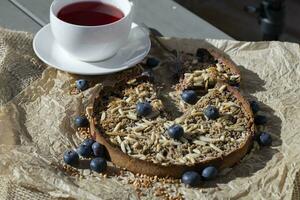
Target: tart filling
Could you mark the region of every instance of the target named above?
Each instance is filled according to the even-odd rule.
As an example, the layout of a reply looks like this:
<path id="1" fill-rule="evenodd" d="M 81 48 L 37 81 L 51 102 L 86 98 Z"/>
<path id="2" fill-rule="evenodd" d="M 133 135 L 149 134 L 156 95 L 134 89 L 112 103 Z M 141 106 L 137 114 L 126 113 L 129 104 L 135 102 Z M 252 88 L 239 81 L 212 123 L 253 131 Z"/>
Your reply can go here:
<path id="1" fill-rule="evenodd" d="M 117 91 L 111 92 L 107 89 L 102 95 L 97 108 L 99 123 L 104 137 L 123 152 L 134 158 L 136 158 L 154 163 L 158 163 L 165 166 L 172 165 L 193 165 L 199 162 L 226 155 L 242 146 L 251 133 L 250 117 L 243 108 L 239 100 L 235 97 L 226 89 L 226 84 L 218 88 L 210 89 L 207 94 L 200 98 L 195 105 L 190 106 L 188 110 L 179 117 L 174 117 L 174 113 L 168 112 L 165 108 L 165 103 L 159 97 L 160 89 L 155 84 L 148 82 L 140 81 L 133 79 L 120 87 Z M 141 102 L 149 102 L 152 107 L 152 112 L 145 117 L 138 116 L 136 109 L 137 104 Z M 183 136 L 177 139 L 171 138 L 167 130 L 174 124 L 180 125 L 184 131 Z M 215 119 L 209 119 L 205 114 L 205 110 L 208 106 L 212 106 L 218 110 L 218 117 Z"/>
<path id="2" fill-rule="evenodd" d="M 202 50 L 202 55 L 207 55 L 199 60 L 199 57 L 195 56 L 192 54 L 185 53 L 181 53 L 182 69 L 182 74 L 180 79 L 180 83 L 176 84 L 177 89 L 181 90 L 195 88 L 202 88 L 204 89 L 213 88 L 217 82 L 221 80 L 233 86 L 239 85 L 240 81 L 240 75 L 238 71 L 234 71 L 221 59 L 212 60 L 210 53 L 204 49 L 200 49 L 197 51 Z"/>

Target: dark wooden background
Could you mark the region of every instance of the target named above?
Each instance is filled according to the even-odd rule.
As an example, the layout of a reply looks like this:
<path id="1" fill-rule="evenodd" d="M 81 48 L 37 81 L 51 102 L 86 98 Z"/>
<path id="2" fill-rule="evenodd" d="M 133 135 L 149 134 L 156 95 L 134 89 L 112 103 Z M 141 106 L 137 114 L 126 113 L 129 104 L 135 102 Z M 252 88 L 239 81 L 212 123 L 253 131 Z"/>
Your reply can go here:
<path id="1" fill-rule="evenodd" d="M 262 40 L 260 29 L 260 27 L 257 22 L 257 18 L 253 15 L 246 13 L 243 9 L 245 5 L 259 5 L 260 0 L 174 0 L 188 9 L 192 12 L 204 19 L 229 35 L 238 40 L 246 40 L 255 41 Z M 279 40 L 285 41 L 296 42 L 300 43 L 300 0 L 285 0 L 286 14 L 285 24 L 285 28 L 284 32 Z"/>

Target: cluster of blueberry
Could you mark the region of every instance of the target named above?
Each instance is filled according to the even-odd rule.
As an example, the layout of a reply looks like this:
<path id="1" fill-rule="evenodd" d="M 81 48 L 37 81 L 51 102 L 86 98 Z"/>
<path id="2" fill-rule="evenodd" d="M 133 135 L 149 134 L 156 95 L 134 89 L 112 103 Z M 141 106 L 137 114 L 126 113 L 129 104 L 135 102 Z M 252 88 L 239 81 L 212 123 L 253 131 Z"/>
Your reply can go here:
<path id="1" fill-rule="evenodd" d="M 252 110 L 255 115 L 254 119 L 254 123 L 257 125 L 265 125 L 267 122 L 267 118 L 265 116 L 257 114 L 260 109 L 260 108 L 259 104 L 255 101 L 251 101 L 250 104 Z M 256 139 L 259 144 L 263 146 L 267 146 L 271 145 L 272 141 L 272 138 L 270 134 L 265 132 L 261 132 L 257 134 L 257 138 Z"/>
<path id="2" fill-rule="evenodd" d="M 79 146 L 76 150 L 69 150 L 65 152 L 63 158 L 65 163 L 72 166 L 75 166 L 79 164 L 79 156 L 83 157 L 84 158 L 93 158 L 90 163 L 90 169 L 94 171 L 99 173 L 104 171 L 107 167 L 107 163 L 105 157 L 105 150 L 104 146 L 97 142 L 91 139 L 86 139 Z"/>
<path id="3" fill-rule="evenodd" d="M 79 155 L 83 158 L 93 158 L 90 163 L 90 169 L 99 173 L 104 171 L 107 167 L 107 163 L 105 157 L 105 147 L 92 139 L 86 139 L 80 144 L 76 150 L 69 150 L 65 152 L 63 158 L 65 163 L 72 166 L 77 166 L 79 163 Z M 75 118 L 75 125 L 78 127 L 84 127 L 88 126 L 89 123 L 86 117 L 82 116 L 79 116 Z"/>
<path id="4" fill-rule="evenodd" d="M 76 151 L 74 150 L 69 150 L 65 152 L 63 157 L 66 164 L 73 166 L 75 166 L 79 164 L 79 155 L 84 158 L 87 158 L 96 157 L 91 160 L 90 165 L 90 169 L 99 173 L 104 171 L 107 167 L 107 163 L 104 157 L 104 146 L 90 139 L 86 139 L 82 144 L 80 144 Z"/>
<path id="5" fill-rule="evenodd" d="M 217 175 L 218 171 L 217 170 L 214 166 L 208 166 L 202 170 L 201 175 L 198 172 L 194 171 L 188 171 L 183 174 L 181 180 L 183 183 L 192 187 L 194 187 L 198 186 L 201 182 L 203 180 L 205 181 L 214 179 Z"/>

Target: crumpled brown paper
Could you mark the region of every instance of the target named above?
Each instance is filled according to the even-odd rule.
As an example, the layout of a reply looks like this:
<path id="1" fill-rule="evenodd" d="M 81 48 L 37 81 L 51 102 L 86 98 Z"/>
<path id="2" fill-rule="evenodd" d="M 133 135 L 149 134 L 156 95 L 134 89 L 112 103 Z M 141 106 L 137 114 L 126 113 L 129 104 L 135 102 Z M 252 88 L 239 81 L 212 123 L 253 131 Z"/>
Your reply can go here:
<path id="1" fill-rule="evenodd" d="M 48 67 L 43 73 L 42 77 L 18 94 L 10 101 L 4 104 L 0 110 L 0 199 L 50 199 L 60 198 L 75 199 L 157 199 L 150 188 L 144 190 L 146 196 L 138 196 L 132 185 L 126 184 L 126 180 L 132 176 L 131 172 L 121 176 L 102 178 L 87 170 L 79 170 L 82 175 L 81 178 L 66 175 L 59 167 L 62 163 L 62 154 L 67 149 L 76 147 L 82 140 L 76 133 L 72 122 L 75 116 L 84 112 L 86 106 L 90 104 L 101 89 L 100 83 L 80 94 L 76 95 L 70 95 L 71 85 L 77 77 Z M 193 189 L 182 186 L 173 189 L 182 193 L 186 199 L 299 199 L 300 143 L 299 131 L 300 127 L 300 91 L 299 87 L 300 75 L 300 50 L 298 44 L 277 42 L 244 42 L 221 40 L 197 40 L 166 38 L 163 41 L 168 47 L 193 52 L 199 47 L 214 46 L 225 52 L 240 66 L 242 77 L 241 92 L 250 99 L 255 99 L 261 102 L 262 113 L 268 117 L 268 124 L 264 130 L 272 134 L 274 142 L 271 148 L 266 147 L 259 150 L 253 150 L 238 164 L 232 168 L 222 171 L 216 180 L 202 184 L 200 188 Z M 99 82 L 105 80 L 114 80 L 115 74 L 90 78 Z M 3 58 L 8 60 L 3 44 L 0 49 L 0 61 L 3 66 Z M 1 82 L 0 88 L 8 89 L 5 82 Z M 0 92 L 0 99 L 8 99 L 1 95 L 6 93 Z M 22 48 L 28 48 L 28 43 Z M 35 58 L 31 50 L 31 57 Z M 25 36 L 19 33 L 18 37 Z M 22 62 L 19 57 L 17 62 Z M 9 58 L 14 62 L 14 58 Z"/>

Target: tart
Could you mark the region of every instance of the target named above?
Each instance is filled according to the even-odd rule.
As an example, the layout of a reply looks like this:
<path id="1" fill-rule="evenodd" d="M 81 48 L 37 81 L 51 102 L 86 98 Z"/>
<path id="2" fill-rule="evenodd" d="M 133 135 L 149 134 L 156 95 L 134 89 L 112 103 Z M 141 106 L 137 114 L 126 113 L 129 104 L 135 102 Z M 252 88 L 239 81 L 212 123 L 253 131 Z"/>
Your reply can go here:
<path id="1" fill-rule="evenodd" d="M 94 139 L 105 146 L 112 162 L 120 167 L 136 173 L 140 173 L 152 176 L 180 178 L 185 171 L 193 170 L 200 171 L 211 164 L 220 170 L 235 164 L 247 153 L 252 143 L 254 132 L 253 114 L 248 103 L 234 87 L 230 86 L 234 82 L 235 86 L 240 80 L 240 74 L 233 63 L 224 62 L 224 58 L 219 56 L 217 60 L 209 50 L 197 50 L 208 54 L 199 60 L 199 51 L 195 56 L 182 52 L 180 58 L 180 70 L 172 70 L 175 64 L 171 62 L 162 63 L 153 70 L 154 79 L 144 75 L 133 77 L 129 80 L 117 82 L 114 86 L 104 87 L 95 101 L 93 108 L 93 117 L 91 121 L 91 133 Z M 198 100 L 191 104 L 183 101 L 182 92 L 190 89 L 196 92 Z M 170 134 L 170 128 L 176 125 L 180 126 L 184 132 L 181 137 L 175 138 Z M 138 104 L 145 104 L 152 109 L 144 115 L 139 113 Z M 217 116 L 212 118 L 206 113 L 209 106 L 217 110 Z M 199 77 L 203 78 L 203 84 L 196 84 Z"/>

